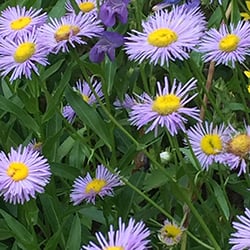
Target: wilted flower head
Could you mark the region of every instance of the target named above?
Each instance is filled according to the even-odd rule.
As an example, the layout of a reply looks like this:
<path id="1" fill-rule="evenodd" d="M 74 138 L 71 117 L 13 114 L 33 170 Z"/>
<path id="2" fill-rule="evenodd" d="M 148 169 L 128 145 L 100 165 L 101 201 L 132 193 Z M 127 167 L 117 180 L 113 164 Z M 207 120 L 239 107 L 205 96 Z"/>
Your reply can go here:
<path id="1" fill-rule="evenodd" d="M 237 169 L 239 170 L 238 175 L 242 175 L 241 174 L 246 172 L 247 165 L 246 160 L 249 160 L 250 154 L 250 126 L 245 125 L 245 132 L 239 132 L 234 129 L 231 127 L 232 131 L 229 138 L 226 142 L 226 147 L 225 154 L 223 154 L 220 158 L 220 163 L 228 165 L 232 170 Z"/>
<path id="2" fill-rule="evenodd" d="M 95 204 L 95 200 L 97 195 L 101 197 L 102 198 L 105 196 L 112 196 L 113 194 L 113 188 L 117 186 L 121 186 L 123 184 L 122 183 L 118 174 L 114 174 L 110 172 L 107 168 L 102 165 L 98 165 L 96 171 L 95 176 L 93 179 L 89 173 L 83 178 L 81 177 L 76 178 L 74 182 L 73 187 L 71 191 L 70 198 L 73 203 L 73 205 L 77 205 L 80 204 L 85 199 L 88 203 L 92 202 L 91 203 Z"/>
<path id="3" fill-rule="evenodd" d="M 104 31 L 98 42 L 92 47 L 89 53 L 89 55 L 90 61 L 91 61 L 95 63 L 99 63 L 104 60 L 105 56 L 106 53 L 108 57 L 111 61 L 114 61 L 115 57 L 115 49 L 123 45 L 124 41 L 124 40 L 123 36 L 116 32 L 106 31 Z"/>
<path id="4" fill-rule="evenodd" d="M 232 224 L 233 224 L 233 228 L 238 231 L 231 234 L 231 236 L 228 243 L 233 245 L 231 249 L 232 250 L 237 250 L 250 249 L 250 211 L 247 207 L 245 210 L 245 215 L 238 215 L 237 218 L 240 221 L 236 222 L 235 220 Z"/>
<path id="5" fill-rule="evenodd" d="M 76 3 L 78 7 L 78 10 L 84 13 L 89 14 L 97 14 L 97 5 L 96 0 L 75 0 Z M 71 0 L 67 0 L 65 4 L 65 6 L 66 10 L 70 13 L 74 13 L 76 14 L 74 9 L 70 1 Z"/>
<path id="6" fill-rule="evenodd" d="M 130 218 L 127 227 L 120 217 L 119 219 L 119 223 L 118 225 L 119 227 L 116 231 L 111 224 L 108 234 L 108 239 L 106 239 L 104 235 L 100 232 L 96 233 L 96 237 L 98 242 L 98 246 L 95 242 L 90 242 L 88 246 L 82 246 L 82 250 L 104 250 L 102 249 L 109 250 L 145 250 L 149 248 L 148 243 L 150 242 L 147 238 L 150 234 L 149 230 L 142 221 L 137 223 L 135 221 L 133 218 Z"/>
<path id="7" fill-rule="evenodd" d="M 168 220 L 165 220 L 164 223 L 163 227 L 161 228 L 159 233 L 158 236 L 161 241 L 162 242 L 168 246 L 172 246 L 178 244 L 180 241 L 182 237 L 182 234 L 184 230 L 184 228 L 177 225 L 178 224 L 172 223 Z"/>
<path id="8" fill-rule="evenodd" d="M 26 33 L 22 36 L 18 37 L 15 41 L 6 37 L 5 39 L 0 39 L 0 69 L 1 75 L 5 77 L 7 75 L 12 72 L 10 79 L 10 81 L 20 78 L 24 75 L 27 78 L 31 79 L 31 74 L 33 70 L 37 74 L 39 74 L 38 69 L 36 63 L 46 66 L 48 63 L 47 57 L 48 53 L 47 49 L 40 43 L 40 38 L 39 40 L 36 33 L 33 29 L 33 32 Z"/>
<path id="9" fill-rule="evenodd" d="M 95 95 L 87 82 L 80 80 L 79 79 L 76 83 L 76 87 L 73 87 L 73 90 L 80 93 L 82 97 L 83 101 L 84 101 L 90 105 L 92 105 L 97 102 L 96 96 Z M 66 105 L 63 109 L 63 111 L 62 112 L 64 117 L 71 123 L 73 122 L 76 114 L 72 107 L 68 105 Z M 94 90 L 97 96 L 101 99 L 103 98 L 102 86 L 101 82 L 95 81 L 93 81 L 89 84 L 92 84 Z"/>
<path id="10" fill-rule="evenodd" d="M 0 193 L 4 198 L 5 201 L 15 204 L 18 203 L 24 204 L 23 203 L 30 200 L 30 198 L 35 198 L 36 193 L 44 193 L 44 187 L 46 186 L 50 179 L 51 174 L 49 165 L 47 161 L 38 151 L 32 150 L 29 148 L 21 145 L 16 149 L 11 148 L 10 152 L 7 156 L 4 152 L 0 152 Z"/>
<path id="11" fill-rule="evenodd" d="M 84 14 L 80 12 L 78 15 L 72 14 L 61 17 L 59 20 L 55 18 L 50 18 L 50 23 L 43 25 L 40 29 L 40 34 L 39 32 L 41 42 L 49 51 L 56 54 L 60 51 L 65 52 L 69 52 L 69 45 L 75 48 L 75 44 L 84 44 L 88 43 L 83 39 L 97 37 L 103 32 L 103 28 L 100 24 L 100 20 L 97 20 L 95 16 L 88 14 Z"/>
<path id="12" fill-rule="evenodd" d="M 232 24 L 228 27 L 224 24 L 221 25 L 219 31 L 213 28 L 206 32 L 200 43 L 199 50 L 204 54 L 202 57 L 205 62 L 214 61 L 218 64 L 230 65 L 234 68 L 236 62 L 243 63 L 247 55 L 250 55 L 250 24 L 247 22 L 239 21 L 236 27 Z"/>
<path id="13" fill-rule="evenodd" d="M 9 7 L 1 12 L 0 19 L 0 37 L 4 37 L 2 38 L 9 37 L 7 38 L 12 39 L 21 38 L 19 37 L 29 32 L 31 32 L 34 28 L 38 28 L 46 22 L 47 17 L 46 13 L 41 14 L 42 10 L 43 9 L 36 10 L 31 7 L 30 9 L 26 10 L 26 7 L 21 7 L 17 5 L 17 6 L 13 7 Z"/>
<path id="14" fill-rule="evenodd" d="M 230 137 L 230 133 L 231 131 L 229 127 L 225 127 L 223 123 L 221 126 L 216 126 L 212 123 L 205 122 L 204 124 L 198 123 L 189 129 L 188 128 L 187 134 L 189 142 L 195 155 L 199 161 L 202 169 L 208 170 L 208 167 L 213 163 L 218 162 L 220 158 L 224 152 L 225 147 L 225 143 Z"/>
<path id="15" fill-rule="evenodd" d="M 130 60 L 134 60 L 140 63 L 149 58 L 149 63 L 155 64 L 166 65 L 168 66 L 170 60 L 174 61 L 178 59 L 183 60 L 189 58 L 189 52 L 194 49 L 199 42 L 205 28 L 205 17 L 199 10 L 199 8 L 188 10 L 183 6 L 179 6 L 170 11 L 164 10 L 157 11 L 145 21 L 142 22 L 142 32 L 136 30 L 132 30 L 128 37 L 125 37 L 125 50 Z"/>
<path id="16" fill-rule="evenodd" d="M 199 112 L 198 108 L 194 107 L 195 108 L 184 107 L 198 94 L 195 94 L 191 97 L 188 96 L 188 92 L 196 88 L 195 84 L 197 80 L 191 79 L 184 86 L 181 82 L 177 84 L 176 79 L 175 79 L 171 89 L 167 77 L 164 77 L 164 88 L 162 89 L 160 82 L 157 82 L 157 86 L 158 90 L 157 96 L 153 99 L 147 94 L 140 98 L 142 103 L 137 103 L 131 107 L 130 117 L 129 121 L 139 129 L 145 125 L 151 124 L 144 133 L 146 133 L 154 129 L 157 136 L 158 126 L 165 127 L 169 132 L 172 136 L 178 133 L 179 128 L 180 130 L 185 131 L 185 124 L 188 116 L 194 119 L 199 121 Z"/>
<path id="17" fill-rule="evenodd" d="M 111 27 L 115 25 L 116 21 L 116 17 L 121 23 L 125 24 L 127 22 L 128 16 L 128 12 L 127 5 L 129 4 L 130 0 L 105 0 L 103 4 L 100 7 L 99 13 L 99 17 L 105 26 Z"/>

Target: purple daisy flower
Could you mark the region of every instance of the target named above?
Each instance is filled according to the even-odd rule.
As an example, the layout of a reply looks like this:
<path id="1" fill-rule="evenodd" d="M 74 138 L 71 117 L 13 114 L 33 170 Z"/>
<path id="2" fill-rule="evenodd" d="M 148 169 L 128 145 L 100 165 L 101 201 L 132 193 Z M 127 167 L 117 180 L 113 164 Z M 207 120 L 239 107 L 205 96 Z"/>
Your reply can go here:
<path id="1" fill-rule="evenodd" d="M 149 241 L 147 238 L 150 234 L 149 230 L 142 221 L 136 223 L 134 219 L 130 217 L 127 227 L 120 217 L 119 220 L 119 227 L 116 231 L 111 224 L 108 234 L 108 239 L 106 240 L 104 235 L 100 232 L 96 233 L 96 237 L 98 242 L 98 246 L 95 242 L 90 242 L 88 246 L 82 246 L 81 250 L 100 250 L 107 249 L 138 250 L 144 250 L 149 249 L 148 245 Z"/>
<path id="2" fill-rule="evenodd" d="M 20 36 L 14 41 L 6 37 L 5 39 L 0 39 L 0 58 L 1 56 L 0 65 L 0 69 L 1 75 L 5 77 L 7 75 L 12 71 L 12 74 L 10 78 L 11 83 L 14 79 L 21 78 L 22 74 L 27 78 L 31 79 L 31 72 L 33 71 L 39 75 L 38 69 L 36 63 L 40 64 L 44 66 L 48 64 L 47 56 L 48 52 L 46 48 L 39 42 L 37 35 L 33 29 L 33 32 L 24 34 L 23 36 Z"/>
<path id="3" fill-rule="evenodd" d="M 27 149 L 33 150 L 35 151 L 39 151 L 37 152 L 42 153 L 42 142 L 37 142 L 37 141 L 36 139 L 32 139 L 28 145 L 27 144 Z"/>
<path id="4" fill-rule="evenodd" d="M 202 169 L 208 170 L 208 168 L 211 164 L 215 162 L 219 162 L 219 160 L 225 148 L 225 143 L 230 137 L 229 135 L 232 130 L 228 127 L 225 128 L 224 124 L 219 126 L 215 126 L 211 121 L 211 123 L 205 122 L 205 124 L 199 123 L 187 130 L 187 134 L 189 142 L 195 155 L 199 161 Z"/>
<path id="5" fill-rule="evenodd" d="M 155 129 L 155 134 L 157 136 L 158 126 L 165 127 L 169 132 L 172 136 L 178 133 L 179 128 L 180 129 L 185 132 L 185 128 L 184 124 L 188 121 L 184 116 L 188 116 L 200 122 L 199 115 L 199 109 L 195 107 L 193 108 L 185 107 L 185 105 L 193 99 L 197 94 L 196 92 L 192 97 L 188 97 L 188 92 L 196 88 L 195 84 L 197 80 L 190 79 L 183 87 L 182 83 L 177 84 L 175 79 L 171 90 L 170 88 L 167 77 L 164 78 L 165 85 L 163 89 L 161 87 L 160 82 L 157 81 L 158 93 L 154 101 L 149 95 L 145 94 L 143 99 L 141 98 L 142 102 L 137 104 L 133 105 L 131 109 L 129 121 L 139 129 L 143 126 L 152 123 L 145 132 L 146 134 L 150 131 Z"/>
<path id="6" fill-rule="evenodd" d="M 144 91 L 141 95 L 137 95 L 135 94 L 137 98 L 133 98 L 135 97 L 128 95 L 130 94 L 125 94 L 124 100 L 122 101 L 118 99 L 116 99 L 116 101 L 112 104 L 118 109 L 124 108 L 130 110 L 131 110 L 132 106 L 139 103 L 142 103 L 142 101 L 147 95 Z"/>
<path id="7" fill-rule="evenodd" d="M 45 13 L 41 14 L 42 10 L 42 9 L 37 10 L 30 7 L 27 11 L 25 7 L 16 6 L 14 7 L 9 7 L 1 12 L 0 19 L 0 36 L 4 38 L 7 37 L 12 40 L 21 36 L 27 33 L 27 32 L 31 32 L 35 27 L 36 29 L 45 23 L 47 19 L 47 14 Z"/>
<path id="8" fill-rule="evenodd" d="M 136 102 L 136 99 L 129 95 L 130 94 L 125 94 L 124 100 L 122 101 L 118 99 L 116 99 L 116 100 L 113 104 L 116 108 L 120 109 L 122 108 L 129 109 L 129 111 Z"/>
<path id="9" fill-rule="evenodd" d="M 90 38 L 97 37 L 103 32 L 103 28 L 100 24 L 100 20 L 97 20 L 95 16 L 88 14 L 84 14 L 80 12 L 78 15 L 72 14 L 61 17 L 59 20 L 55 18 L 50 18 L 50 23 L 43 25 L 40 29 L 40 35 L 41 43 L 52 53 L 56 54 L 60 51 L 65 52 L 69 52 L 69 44 L 74 48 L 76 44 L 84 44 L 88 43 L 83 38 Z"/>
<path id="10" fill-rule="evenodd" d="M 182 235 L 185 228 L 182 227 L 177 225 L 176 223 L 172 223 L 168 220 L 166 220 L 165 219 L 164 224 L 159 233 L 158 236 L 161 242 L 162 242 L 168 246 L 173 246 L 177 244 L 181 241 Z"/>
<path id="11" fill-rule="evenodd" d="M 81 12 L 90 14 L 97 14 L 97 5 L 96 0 L 75 0 L 76 3 L 78 7 Z M 70 1 L 71 0 L 67 0 L 65 6 L 66 10 L 70 13 L 76 14 L 74 9 Z"/>
<path id="12" fill-rule="evenodd" d="M 170 6 L 178 4 L 181 0 L 163 0 L 163 1 L 153 6 L 152 9 L 153 11 L 157 11 Z"/>
<path id="13" fill-rule="evenodd" d="M 76 83 L 76 87 L 73 87 L 73 90 L 80 93 L 82 96 L 83 101 L 84 101 L 90 105 L 92 105 L 97 102 L 97 100 L 95 95 L 92 91 L 88 83 L 84 81 L 80 80 L 79 79 Z M 71 123 L 74 121 L 76 114 L 72 107 L 68 105 L 66 105 L 63 109 L 63 111 L 62 112 L 64 117 Z M 93 84 L 93 89 L 94 89 L 97 96 L 101 99 L 103 99 L 104 96 L 102 90 L 102 86 L 101 82 L 94 81 L 94 82 L 90 84 Z"/>
<path id="14" fill-rule="evenodd" d="M 231 170 L 237 169 L 239 170 L 238 175 L 239 177 L 242 173 L 246 173 L 247 164 L 246 161 L 250 159 L 250 126 L 245 126 L 245 132 L 238 132 L 234 129 L 231 127 L 232 131 L 229 138 L 226 142 L 226 149 L 224 154 L 219 159 L 220 163 L 225 164 L 229 166 Z"/>
<path id="15" fill-rule="evenodd" d="M 105 56 L 106 53 L 108 57 L 111 61 L 114 61 L 115 57 L 115 49 L 123 45 L 124 41 L 124 40 L 123 36 L 116 32 L 104 31 L 100 39 L 91 49 L 89 53 L 89 55 L 90 61 L 91 61 L 95 63 L 99 63 L 104 60 Z"/>
<path id="16" fill-rule="evenodd" d="M 238 222 L 233 221 L 233 228 L 238 231 L 231 234 L 231 236 L 228 243 L 233 245 L 231 249 L 232 250 L 237 250 L 250 249 L 250 210 L 246 208 L 245 211 L 245 215 L 238 215 L 237 218 L 240 221 Z"/>
<path id="17" fill-rule="evenodd" d="M 113 196 L 113 188 L 119 186 L 123 184 L 120 179 L 119 175 L 118 174 L 120 173 L 115 174 L 111 173 L 107 168 L 102 165 L 98 165 L 96 170 L 95 177 L 93 179 L 89 173 L 83 178 L 81 177 L 77 177 L 74 182 L 73 187 L 71 191 L 70 198 L 73 203 L 73 205 L 77 205 L 79 204 L 84 200 L 86 200 L 86 202 L 95 204 L 95 200 L 97 195 L 101 197 L 102 198 L 105 196 Z"/>
<path id="18" fill-rule="evenodd" d="M 62 113 L 64 118 L 68 120 L 68 122 L 72 124 L 74 122 L 76 115 L 75 111 L 74 110 L 70 105 L 67 105 L 63 107 Z"/>
<path id="19" fill-rule="evenodd" d="M 239 21 L 236 27 L 232 24 L 228 27 L 224 24 L 221 25 L 219 31 L 213 28 L 206 32 L 201 41 L 199 47 L 200 52 L 205 53 L 202 57 L 205 62 L 214 61 L 218 64 L 230 65 L 234 68 L 236 62 L 243 63 L 247 55 L 250 55 L 250 26 L 249 22 Z"/>
<path id="20" fill-rule="evenodd" d="M 157 11 L 167 7 L 170 6 L 175 5 L 181 2 L 179 1 L 181 0 L 165 0 L 161 2 L 162 3 L 157 4 L 154 6 L 152 8 L 153 11 Z M 200 3 L 200 0 L 187 0 L 189 1 L 185 1 L 185 3 L 181 6 L 183 6 L 187 9 L 190 9 L 199 7 Z"/>
<path id="21" fill-rule="evenodd" d="M 199 42 L 205 28 L 205 19 L 203 14 L 199 10 L 199 8 L 188 10 L 184 7 L 179 6 L 169 12 L 166 10 L 160 10 L 156 12 L 145 21 L 142 24 L 142 32 L 134 30 L 131 31 L 135 34 L 130 33 L 128 37 L 125 37 L 125 50 L 130 60 L 134 60 L 140 63 L 147 59 L 155 65 L 159 62 L 161 66 L 166 64 L 168 66 L 170 60 L 175 61 L 176 59 L 183 60 L 189 58 L 189 53 Z"/>
<path id="22" fill-rule="evenodd" d="M 99 13 L 99 17 L 105 26 L 111 27 L 115 25 L 116 19 L 117 18 L 120 22 L 124 24 L 127 23 L 128 17 L 128 12 L 127 5 L 129 4 L 130 0 L 105 0 L 103 4 L 100 7 Z"/>
<path id="23" fill-rule="evenodd" d="M 30 200 L 30 198 L 35 198 L 36 193 L 44 193 L 44 187 L 46 186 L 50 179 L 51 174 L 49 165 L 47 161 L 38 151 L 32 150 L 30 148 L 20 145 L 16 150 L 12 148 L 10 152 L 7 156 L 4 152 L 0 152 L 0 195 L 4 197 L 4 201 L 9 202 L 14 204 L 19 203 L 23 204 L 25 202 Z"/>

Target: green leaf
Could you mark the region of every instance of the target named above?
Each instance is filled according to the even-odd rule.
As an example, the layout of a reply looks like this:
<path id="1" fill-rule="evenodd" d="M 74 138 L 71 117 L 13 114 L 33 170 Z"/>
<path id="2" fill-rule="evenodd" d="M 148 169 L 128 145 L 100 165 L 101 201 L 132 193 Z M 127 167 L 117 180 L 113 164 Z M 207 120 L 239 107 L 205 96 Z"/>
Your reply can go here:
<path id="1" fill-rule="evenodd" d="M 70 231 L 65 250 L 77 249 L 80 249 L 81 243 L 81 225 L 80 220 L 78 214 L 76 214 L 72 222 Z"/>
<path id="2" fill-rule="evenodd" d="M 144 189 L 146 192 L 154 188 L 160 187 L 161 186 L 167 183 L 168 179 L 166 176 L 162 174 L 162 172 L 157 169 L 153 169 L 150 174 L 147 175 L 147 177 L 144 182 Z"/>
<path id="3" fill-rule="evenodd" d="M 66 98 L 68 102 L 72 107 L 78 116 L 83 122 L 85 124 L 95 132 L 103 141 L 109 148 L 111 151 L 111 146 L 112 142 L 111 140 L 112 136 L 110 127 L 108 123 L 104 122 L 104 121 L 96 110 L 85 102 L 82 99 L 76 92 L 69 88 L 67 88 L 66 91 Z"/>
<path id="4" fill-rule="evenodd" d="M 49 67 L 43 72 L 40 74 L 40 78 L 41 82 L 45 81 L 47 79 L 52 75 L 58 71 L 58 70 L 61 66 L 64 61 L 64 59 L 62 59 L 60 60 Z"/>
<path id="5" fill-rule="evenodd" d="M 51 227 L 54 233 L 61 229 L 60 219 L 58 217 L 58 209 L 55 208 L 55 203 L 54 205 L 53 199 L 52 197 L 46 194 L 42 194 L 41 196 L 40 194 L 40 198 L 42 205 L 45 217 L 47 218 L 47 221 Z"/>
<path id="6" fill-rule="evenodd" d="M 0 219 L 0 226 L 1 224 L 0 231 L 0 240 L 3 240 L 13 237 L 13 234 L 7 225 L 4 219 Z M 1 250 L 1 246 L 0 248 Z"/>
<path id="7" fill-rule="evenodd" d="M 214 195 L 218 203 L 219 207 L 223 213 L 226 219 L 229 220 L 230 213 L 226 198 L 225 199 L 225 195 L 222 189 L 216 181 L 210 180 L 211 182 L 211 187 L 212 187 L 214 191 Z"/>
<path id="8" fill-rule="evenodd" d="M 54 92 L 53 97 L 48 100 L 47 101 L 47 109 L 42 119 L 42 121 L 43 123 L 49 120 L 54 114 L 58 109 L 58 107 L 61 101 L 65 88 L 69 82 L 71 77 L 72 69 L 72 68 L 70 65 L 66 70 L 58 84 L 58 86 Z"/>
<path id="9" fill-rule="evenodd" d="M 50 165 L 52 173 L 57 176 L 61 177 L 65 179 L 71 180 L 73 181 L 76 177 L 80 175 L 80 172 L 78 168 L 72 167 L 67 164 L 63 165 L 65 164 L 54 163 L 51 163 Z"/>
<path id="10" fill-rule="evenodd" d="M 20 223 L 20 222 L 10 215 L 4 211 L 5 210 L 0 209 L 0 213 L 3 217 L 6 223 L 12 232 L 17 242 L 23 246 L 23 249 L 28 249 L 39 250 L 39 248 L 35 238 L 33 236 L 24 226 L 24 225 Z"/>
<path id="11" fill-rule="evenodd" d="M 36 133 L 39 131 L 40 131 L 40 129 L 38 125 L 34 119 L 24 110 L 9 100 L 2 96 L 0 96 L 0 109 L 5 110 L 3 111 L 9 112 L 15 115 L 22 123 L 25 126 Z"/>
<path id="12" fill-rule="evenodd" d="M 107 85 L 107 89 L 108 95 L 110 95 L 112 90 L 113 90 L 114 79 L 117 71 L 117 64 L 115 62 L 111 62 L 108 58 L 106 58 L 105 63 L 105 68 L 104 73 L 105 71 L 105 77 Z"/>
<path id="13" fill-rule="evenodd" d="M 65 13 L 65 0 L 59 0 L 61 1 L 57 1 L 55 5 L 53 7 L 49 13 L 49 16 L 52 17 L 56 17 L 58 18 L 64 15 Z"/>

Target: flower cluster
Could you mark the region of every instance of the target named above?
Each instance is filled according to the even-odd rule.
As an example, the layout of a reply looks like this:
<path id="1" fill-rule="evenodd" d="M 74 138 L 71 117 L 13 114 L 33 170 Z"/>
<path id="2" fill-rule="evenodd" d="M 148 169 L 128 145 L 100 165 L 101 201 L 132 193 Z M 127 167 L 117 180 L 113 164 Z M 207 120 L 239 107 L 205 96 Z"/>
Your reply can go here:
<path id="1" fill-rule="evenodd" d="M 17 7 L 9 7 L 1 12 L 0 19 L 0 55 L 1 59 L 0 64 L 0 74 L 5 77 L 11 72 L 10 82 L 23 76 L 31 80 L 32 71 L 39 75 L 37 63 L 46 66 L 48 63 L 47 57 L 49 53 L 68 52 L 69 50 L 69 46 L 74 47 L 78 44 L 85 44 L 87 43 L 86 39 L 97 37 L 104 31 L 100 21 L 93 15 L 80 13 L 78 14 L 72 13 L 64 16 L 59 19 L 54 18 L 50 18 L 47 24 L 47 13 L 42 13 L 42 9 L 36 10 L 32 8 L 26 10 L 26 7 L 15 6 Z"/>
<path id="2" fill-rule="evenodd" d="M 220 163 L 229 166 L 230 170 L 238 169 L 238 175 L 241 175 L 242 173 L 246 173 L 246 166 L 247 168 L 246 160 L 248 160 L 250 155 L 250 126 L 245 125 L 245 129 L 242 133 L 237 131 L 230 125 L 227 127 L 223 124 L 219 126 L 216 126 L 212 123 L 205 122 L 205 124 L 199 123 L 192 127 L 187 131 L 188 142 L 186 141 L 187 145 L 189 142 L 195 155 L 199 161 L 202 168 L 208 170 L 209 166 L 214 163 Z"/>

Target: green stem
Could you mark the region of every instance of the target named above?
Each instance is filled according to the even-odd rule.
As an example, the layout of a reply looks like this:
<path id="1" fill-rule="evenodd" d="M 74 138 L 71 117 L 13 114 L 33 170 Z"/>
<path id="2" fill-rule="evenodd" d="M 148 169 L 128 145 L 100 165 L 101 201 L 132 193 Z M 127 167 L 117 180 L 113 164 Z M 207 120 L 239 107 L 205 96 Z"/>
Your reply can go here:
<path id="1" fill-rule="evenodd" d="M 175 221 L 175 220 L 172 216 L 156 203 L 146 195 L 139 189 L 127 180 L 126 178 L 122 177 L 122 181 L 128 186 L 136 192 L 152 205 L 154 207 L 157 209 L 164 215 L 169 219 L 173 221 Z M 201 245 L 205 247 L 207 249 L 214 249 L 214 248 L 210 246 L 200 240 L 196 237 L 190 232 L 187 229 L 186 232 L 188 235 L 189 236 Z M 217 249 L 219 250 L 221 248 L 215 248 L 217 250 Z M 209 229 L 208 231 L 210 232 Z M 198 215 L 198 212 L 197 213 Z"/>

